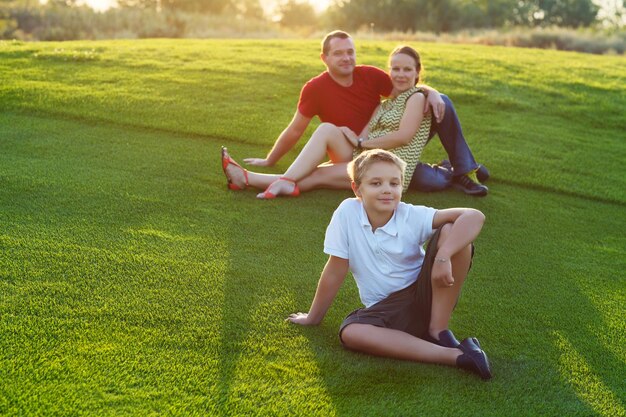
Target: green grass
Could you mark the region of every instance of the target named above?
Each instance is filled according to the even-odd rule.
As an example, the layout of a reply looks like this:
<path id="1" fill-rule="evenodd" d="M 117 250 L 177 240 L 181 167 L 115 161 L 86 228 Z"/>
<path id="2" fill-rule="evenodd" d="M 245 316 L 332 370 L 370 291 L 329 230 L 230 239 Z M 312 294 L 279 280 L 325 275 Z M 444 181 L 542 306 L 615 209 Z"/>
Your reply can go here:
<path id="1" fill-rule="evenodd" d="M 323 234 L 332 212 L 348 192 L 316 191 L 295 199 L 258 202 L 253 191 L 226 192 L 219 162 L 219 145 L 228 145 L 235 158 L 264 155 L 292 116 L 302 82 L 322 71 L 316 41 L 185 41 L 149 40 L 128 42 L 0 43 L 0 415 L 373 415 L 512 415 L 625 416 L 626 403 L 626 289 L 626 137 L 626 65 L 623 57 L 602 57 L 550 51 L 427 44 L 417 45 L 427 66 L 427 81 L 454 99 L 474 153 L 492 172 L 489 197 L 478 200 L 453 191 L 429 194 L 407 193 L 406 201 L 438 207 L 472 206 L 484 211 L 488 220 L 478 241 L 476 260 L 451 326 L 459 336 L 477 335 L 490 356 L 496 377 L 488 383 L 454 369 L 368 357 L 342 350 L 335 333 L 342 318 L 359 304 L 355 283 L 348 279 L 321 327 L 299 328 L 282 321 L 290 312 L 308 309 L 325 257 L 322 252 Z M 359 62 L 383 66 L 394 42 L 359 42 Z M 429 144 L 423 158 L 433 162 L 444 156 L 439 144 Z M 292 153 L 270 172 L 279 172 L 294 158 Z"/>

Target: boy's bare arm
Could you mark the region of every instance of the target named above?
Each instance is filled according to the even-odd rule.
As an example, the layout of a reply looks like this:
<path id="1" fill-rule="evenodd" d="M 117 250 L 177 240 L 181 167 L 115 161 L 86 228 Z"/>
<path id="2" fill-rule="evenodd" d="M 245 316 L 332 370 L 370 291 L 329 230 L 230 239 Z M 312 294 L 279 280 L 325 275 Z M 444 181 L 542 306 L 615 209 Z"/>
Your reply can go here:
<path id="1" fill-rule="evenodd" d="M 261 166 L 273 166 L 298 142 L 312 119 L 303 115 L 297 110 L 292 120 L 282 133 L 280 134 L 273 147 L 265 158 L 245 158 L 243 161 L 250 165 Z"/>
<path id="2" fill-rule="evenodd" d="M 441 243 L 437 252 L 435 262 L 431 273 L 434 280 L 444 286 L 453 286 L 454 280 L 450 258 L 462 249 L 471 244 L 477 237 L 481 230 L 484 223 L 485 217 L 483 213 L 477 210 L 468 208 L 456 208 L 452 209 L 438 210 L 435 214 L 433 221 L 433 228 L 438 228 L 447 223 L 452 223 L 447 239 Z"/>
<path id="3" fill-rule="evenodd" d="M 439 249 L 437 257 L 448 258 L 456 253 L 461 249 L 473 242 L 481 231 L 485 218 L 484 214 L 478 210 L 469 208 L 455 208 L 451 209 L 438 210 L 433 219 L 433 228 L 438 228 L 447 223 L 452 223 L 452 227 L 450 230 L 449 237 L 443 245 Z"/>
<path id="4" fill-rule="evenodd" d="M 290 314 L 287 320 L 293 323 L 304 325 L 316 325 L 321 322 L 332 303 L 347 274 L 349 266 L 348 260 L 334 256 L 330 256 L 321 275 L 313 302 L 308 313 L 301 313 L 301 312 Z"/>

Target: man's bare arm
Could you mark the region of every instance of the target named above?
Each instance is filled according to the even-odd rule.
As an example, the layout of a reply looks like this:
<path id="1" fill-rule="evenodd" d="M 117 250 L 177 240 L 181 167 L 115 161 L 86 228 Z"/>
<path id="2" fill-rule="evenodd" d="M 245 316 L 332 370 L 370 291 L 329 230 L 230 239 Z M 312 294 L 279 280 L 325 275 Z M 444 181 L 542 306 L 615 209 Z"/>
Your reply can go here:
<path id="1" fill-rule="evenodd" d="M 427 99 L 425 103 L 423 111 L 425 115 L 432 107 L 433 115 L 437 122 L 441 122 L 444 116 L 445 112 L 445 104 L 439 92 L 433 88 L 423 84 L 417 86 L 420 87 L 426 92 Z"/>
<path id="2" fill-rule="evenodd" d="M 297 110 L 291 122 L 279 136 L 266 158 L 245 158 L 243 161 L 250 165 L 261 166 L 274 166 L 288 151 L 292 149 L 302 136 L 312 119 L 303 115 Z"/>

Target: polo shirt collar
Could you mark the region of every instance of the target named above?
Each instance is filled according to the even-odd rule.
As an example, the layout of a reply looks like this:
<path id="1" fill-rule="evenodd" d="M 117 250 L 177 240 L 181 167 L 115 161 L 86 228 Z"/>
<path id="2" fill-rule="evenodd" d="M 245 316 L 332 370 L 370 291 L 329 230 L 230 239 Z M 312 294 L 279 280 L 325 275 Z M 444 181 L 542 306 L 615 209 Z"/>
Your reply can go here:
<path id="1" fill-rule="evenodd" d="M 384 226 L 377 229 L 380 230 L 391 236 L 397 236 L 398 234 L 396 218 L 397 210 L 396 208 L 391 218 Z M 369 228 L 370 233 L 372 228 L 363 205 L 361 203 L 360 208 L 360 222 L 363 227 Z"/>

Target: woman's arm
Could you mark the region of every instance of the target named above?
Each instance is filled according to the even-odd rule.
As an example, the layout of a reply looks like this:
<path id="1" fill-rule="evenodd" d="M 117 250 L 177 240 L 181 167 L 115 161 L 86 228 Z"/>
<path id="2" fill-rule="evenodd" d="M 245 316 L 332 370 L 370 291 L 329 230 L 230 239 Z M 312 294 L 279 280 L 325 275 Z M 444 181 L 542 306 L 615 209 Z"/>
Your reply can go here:
<path id="1" fill-rule="evenodd" d="M 423 108 L 425 101 L 425 96 L 421 93 L 415 93 L 407 100 L 406 107 L 399 125 L 399 129 L 388 134 L 375 138 L 366 140 L 362 142 L 362 147 L 366 149 L 390 149 L 406 145 L 411 141 L 418 129 L 423 119 Z"/>
<path id="2" fill-rule="evenodd" d="M 315 295 L 309 313 L 303 313 L 299 312 L 290 314 L 287 320 L 293 323 L 304 325 L 316 325 L 321 322 L 332 303 L 336 295 L 348 272 L 349 266 L 348 260 L 334 256 L 330 256 L 321 275 Z"/>

